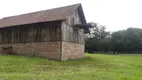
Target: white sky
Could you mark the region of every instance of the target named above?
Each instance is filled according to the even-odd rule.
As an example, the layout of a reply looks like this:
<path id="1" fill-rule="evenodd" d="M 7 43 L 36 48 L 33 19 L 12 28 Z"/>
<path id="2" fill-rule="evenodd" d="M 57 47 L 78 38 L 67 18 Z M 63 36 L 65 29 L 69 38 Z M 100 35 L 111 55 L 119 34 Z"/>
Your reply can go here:
<path id="1" fill-rule="evenodd" d="M 106 26 L 107 30 L 110 31 L 115 31 L 125 29 L 129 27 L 137 27 L 142 28 L 142 0 L 1 0 L 0 5 L 0 18 L 1 18 L 9 16 L 17 15 L 25 13 L 33 12 L 37 11 L 44 10 L 57 7 L 69 5 L 78 3 L 82 3 L 83 8 L 86 18 L 87 22 L 93 22 L 98 23 L 102 25 Z"/>

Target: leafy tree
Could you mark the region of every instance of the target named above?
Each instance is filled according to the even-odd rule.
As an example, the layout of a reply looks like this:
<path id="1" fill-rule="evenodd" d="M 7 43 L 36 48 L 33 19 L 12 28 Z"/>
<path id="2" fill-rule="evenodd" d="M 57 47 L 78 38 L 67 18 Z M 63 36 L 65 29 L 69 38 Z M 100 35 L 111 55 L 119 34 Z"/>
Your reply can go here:
<path id="1" fill-rule="evenodd" d="M 108 49 L 107 50 L 109 43 L 108 44 L 109 40 L 108 42 L 110 36 L 110 32 L 105 31 L 106 27 L 105 29 L 105 26 L 99 25 L 95 23 L 94 29 L 93 27 L 91 30 L 90 36 L 89 34 L 86 40 L 85 50 L 92 53 L 92 52 L 101 51 L 107 51 Z"/>
<path id="2" fill-rule="evenodd" d="M 122 30 L 114 32 L 111 35 L 110 32 L 106 31 L 105 28 L 106 30 L 105 26 L 100 25 L 96 24 L 95 24 L 94 28 L 91 29 L 91 31 L 90 35 L 87 35 L 85 50 L 88 52 L 92 53 L 94 52 L 101 51 L 105 52 L 110 51 L 120 53 L 142 53 L 142 29 L 138 28 L 129 28 L 125 30 Z"/>
<path id="3" fill-rule="evenodd" d="M 142 29 L 136 28 L 129 28 L 126 30 L 118 31 L 111 34 L 111 41 L 112 45 L 111 46 L 113 47 L 113 51 L 122 52 L 126 52 L 130 53 L 133 52 L 131 53 L 137 52 L 141 52 L 142 50 Z"/>

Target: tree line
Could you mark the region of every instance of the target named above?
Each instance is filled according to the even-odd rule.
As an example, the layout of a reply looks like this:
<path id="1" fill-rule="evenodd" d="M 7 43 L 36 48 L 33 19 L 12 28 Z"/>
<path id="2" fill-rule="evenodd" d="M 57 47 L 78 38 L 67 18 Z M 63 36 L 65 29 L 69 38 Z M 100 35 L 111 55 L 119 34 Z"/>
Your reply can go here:
<path id="1" fill-rule="evenodd" d="M 99 52 L 104 53 L 110 53 L 115 54 L 122 53 L 127 54 L 125 53 L 132 54 L 130 53 L 134 54 L 134 53 L 138 54 L 142 53 L 142 29 L 138 28 L 131 28 L 133 27 L 128 28 L 125 30 L 121 30 L 110 33 L 109 31 L 106 31 L 106 27 L 101 25 L 96 24 L 91 30 L 91 33 L 88 35 L 86 35 L 85 47 L 85 51 L 91 53 Z"/>

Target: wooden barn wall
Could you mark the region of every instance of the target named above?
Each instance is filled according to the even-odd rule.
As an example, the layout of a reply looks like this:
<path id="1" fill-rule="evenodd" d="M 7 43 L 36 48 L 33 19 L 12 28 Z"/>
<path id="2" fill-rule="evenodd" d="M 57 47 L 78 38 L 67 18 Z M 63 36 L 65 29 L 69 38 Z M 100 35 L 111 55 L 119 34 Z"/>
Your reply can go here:
<path id="1" fill-rule="evenodd" d="M 78 10 L 76 10 L 72 15 L 68 16 L 67 20 L 62 22 L 62 40 L 66 42 L 78 43 L 79 44 L 84 44 L 85 34 L 84 35 L 84 30 L 83 29 L 79 29 L 74 26 L 74 24 L 82 24 L 80 17 L 78 13 Z"/>
<path id="2" fill-rule="evenodd" d="M 62 38 L 60 36 L 61 26 L 61 22 L 49 22 L 47 23 L 40 23 L 32 24 L 17 26 L 9 27 L 0 29 L 0 42 L 1 44 L 14 43 L 22 43 L 37 42 L 47 42 L 45 41 L 53 42 L 58 41 Z"/>

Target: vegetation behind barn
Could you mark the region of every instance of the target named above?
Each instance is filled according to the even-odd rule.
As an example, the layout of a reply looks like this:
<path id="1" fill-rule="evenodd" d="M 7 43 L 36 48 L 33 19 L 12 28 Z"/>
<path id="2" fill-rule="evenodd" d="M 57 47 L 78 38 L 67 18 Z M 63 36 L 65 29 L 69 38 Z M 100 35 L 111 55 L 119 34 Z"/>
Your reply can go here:
<path id="1" fill-rule="evenodd" d="M 94 53 L 97 52 L 105 53 L 114 54 L 124 53 L 125 54 L 141 54 L 142 52 L 142 29 L 138 28 L 133 28 L 131 27 L 125 30 L 121 30 L 110 33 L 109 31 L 106 31 L 106 27 L 104 26 L 98 25 L 92 29 L 92 33 L 88 36 L 87 36 L 88 38 L 86 40 L 86 44 L 85 48 L 86 52 Z"/>

